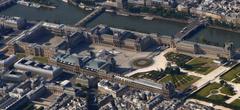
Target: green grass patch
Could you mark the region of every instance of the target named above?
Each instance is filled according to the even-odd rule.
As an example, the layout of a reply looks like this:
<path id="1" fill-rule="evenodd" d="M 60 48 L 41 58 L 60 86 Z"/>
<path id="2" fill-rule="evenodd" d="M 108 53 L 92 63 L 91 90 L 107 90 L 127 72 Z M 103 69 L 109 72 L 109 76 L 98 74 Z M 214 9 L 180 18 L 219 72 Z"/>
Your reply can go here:
<path id="1" fill-rule="evenodd" d="M 238 77 L 236 78 L 231 82 L 236 83 L 240 83 L 240 77 Z"/>
<path id="2" fill-rule="evenodd" d="M 240 99 L 238 99 L 230 104 L 225 103 L 225 101 L 229 99 L 230 97 L 223 95 L 218 94 L 214 95 L 209 96 L 211 97 L 205 97 L 207 96 L 211 93 L 209 92 L 219 89 L 221 86 L 221 84 L 215 82 L 210 84 L 209 84 L 197 92 L 191 95 L 191 98 L 195 98 L 196 99 L 205 101 L 210 102 L 214 104 L 220 105 L 226 107 L 233 109 L 239 110 L 240 108 Z M 221 90 L 220 90 L 221 92 L 223 91 Z"/>
<path id="3" fill-rule="evenodd" d="M 197 96 L 204 97 L 208 96 L 212 90 L 217 89 L 218 89 L 222 86 L 218 83 L 213 83 L 209 84 L 205 87 L 196 93 Z"/>
<path id="4" fill-rule="evenodd" d="M 236 93 L 229 91 L 231 90 L 227 87 L 223 87 L 220 89 L 221 93 L 228 95 L 235 95 Z"/>
<path id="5" fill-rule="evenodd" d="M 172 52 L 168 53 L 165 55 L 165 56 L 168 61 L 176 62 L 180 62 L 185 63 L 191 60 L 193 58 L 190 56 L 186 55 Z"/>
<path id="6" fill-rule="evenodd" d="M 220 95 L 212 95 L 209 97 L 207 97 L 211 100 L 215 101 L 219 102 L 217 101 L 224 102 L 228 99 L 230 98 L 228 96 Z"/>
<path id="7" fill-rule="evenodd" d="M 230 81 L 235 78 L 238 77 L 237 74 L 240 74 L 240 65 L 238 65 L 236 66 L 229 71 L 224 74 L 221 78 L 227 81 Z M 234 81 L 237 82 L 238 82 L 238 81 Z M 239 81 L 239 82 L 240 82 L 240 81 Z"/>
<path id="8" fill-rule="evenodd" d="M 39 63 L 48 63 L 48 58 L 45 57 L 35 56 L 31 59 L 41 62 Z"/>
<path id="9" fill-rule="evenodd" d="M 136 58 L 133 62 L 132 60 L 132 64 L 134 67 L 141 68 L 147 67 L 153 64 L 155 62 L 151 59 L 145 58 L 141 58 L 137 59 Z"/>
<path id="10" fill-rule="evenodd" d="M 218 65 L 214 63 L 212 59 L 200 57 L 196 58 L 195 58 L 189 62 L 187 64 L 188 67 L 185 69 L 192 71 L 202 74 L 206 75 L 207 74 L 212 71 L 218 67 Z"/>
<path id="11" fill-rule="evenodd" d="M 235 100 L 231 103 L 229 104 L 232 106 L 235 108 L 236 108 L 240 109 L 240 99 L 237 99 Z"/>
<path id="12" fill-rule="evenodd" d="M 189 87 L 195 82 L 201 78 L 195 76 L 183 74 L 175 74 L 169 75 L 168 73 L 168 75 L 164 77 L 157 82 L 161 83 L 165 83 L 170 81 L 175 85 L 178 90 L 182 91 L 188 88 Z"/>
<path id="13" fill-rule="evenodd" d="M 165 76 L 165 74 L 161 72 L 157 71 L 150 71 L 148 72 L 138 73 L 131 76 L 133 78 L 142 79 L 143 78 L 150 79 L 156 81 L 161 78 Z"/>

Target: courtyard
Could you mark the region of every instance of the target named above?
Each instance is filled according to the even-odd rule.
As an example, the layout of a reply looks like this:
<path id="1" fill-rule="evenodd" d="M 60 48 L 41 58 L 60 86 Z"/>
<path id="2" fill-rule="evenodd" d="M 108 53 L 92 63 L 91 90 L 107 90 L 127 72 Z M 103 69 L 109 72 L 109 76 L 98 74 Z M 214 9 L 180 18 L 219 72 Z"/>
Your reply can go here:
<path id="1" fill-rule="evenodd" d="M 124 73 L 130 69 L 134 68 L 131 63 L 133 61 L 136 59 L 140 58 L 144 58 L 148 56 L 151 52 L 138 52 L 130 50 L 123 49 L 111 46 L 105 45 L 98 45 L 86 43 L 80 43 L 81 46 L 77 46 L 71 49 L 72 52 L 75 53 L 80 54 L 84 54 L 88 52 L 88 51 L 92 51 L 97 53 L 101 51 L 105 50 L 113 54 L 116 61 L 117 65 L 116 71 L 113 71 L 120 74 Z"/>

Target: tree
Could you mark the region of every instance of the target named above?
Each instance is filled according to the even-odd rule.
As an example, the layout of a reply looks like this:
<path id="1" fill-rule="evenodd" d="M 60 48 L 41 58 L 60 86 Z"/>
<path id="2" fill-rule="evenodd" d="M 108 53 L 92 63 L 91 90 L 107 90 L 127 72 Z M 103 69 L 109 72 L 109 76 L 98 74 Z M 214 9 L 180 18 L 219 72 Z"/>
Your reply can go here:
<path id="1" fill-rule="evenodd" d="M 231 93 L 235 93 L 234 88 L 231 86 L 228 87 Z"/>
<path id="2" fill-rule="evenodd" d="M 170 75 L 175 74 L 180 74 L 181 72 L 179 67 L 167 67 L 165 70 L 166 75 L 167 74 L 172 74 Z"/>
<path id="3" fill-rule="evenodd" d="M 226 82 L 224 80 L 220 80 L 220 84 L 223 86 Z"/>
<path id="4" fill-rule="evenodd" d="M 181 61 L 177 61 L 176 64 L 177 66 L 181 67 L 185 67 L 186 64 L 185 63 Z"/>
<path id="5" fill-rule="evenodd" d="M 175 67 L 174 70 L 175 75 L 176 74 L 180 74 L 181 72 L 179 67 Z"/>

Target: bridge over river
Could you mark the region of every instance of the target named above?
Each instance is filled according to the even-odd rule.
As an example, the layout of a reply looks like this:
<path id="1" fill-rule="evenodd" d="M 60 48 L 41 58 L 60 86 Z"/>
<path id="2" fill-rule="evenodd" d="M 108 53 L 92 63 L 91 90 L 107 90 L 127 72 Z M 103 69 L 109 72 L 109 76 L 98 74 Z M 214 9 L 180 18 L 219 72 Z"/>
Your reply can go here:
<path id="1" fill-rule="evenodd" d="M 85 17 L 75 24 L 75 26 L 80 27 L 80 26 L 84 26 L 92 20 L 94 19 L 105 11 L 105 8 L 103 7 L 97 7 L 95 10 Z"/>
<path id="2" fill-rule="evenodd" d="M 182 29 L 182 30 L 177 33 L 176 33 L 174 37 L 177 42 L 178 42 L 185 39 L 193 34 L 197 31 L 198 31 L 202 28 L 206 26 L 208 22 L 205 20 L 195 20 L 193 21 L 188 25 Z"/>

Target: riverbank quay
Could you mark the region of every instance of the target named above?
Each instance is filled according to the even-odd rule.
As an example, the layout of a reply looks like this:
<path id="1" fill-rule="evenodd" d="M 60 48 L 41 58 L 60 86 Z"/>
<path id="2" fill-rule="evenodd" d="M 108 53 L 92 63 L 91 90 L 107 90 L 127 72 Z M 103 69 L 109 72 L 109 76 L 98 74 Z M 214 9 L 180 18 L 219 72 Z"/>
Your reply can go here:
<path id="1" fill-rule="evenodd" d="M 10 7 L 15 4 L 15 1 L 13 0 L 3 0 L 1 1 L 0 2 L 0 11 L 8 8 L 9 7 Z"/>
<path id="2" fill-rule="evenodd" d="M 147 13 L 133 13 L 125 11 L 116 11 L 116 14 L 119 15 L 135 16 L 138 17 L 147 17 L 145 16 L 150 17 L 154 18 L 152 19 L 160 20 L 164 20 L 176 22 L 182 23 L 186 23 L 186 24 L 191 22 L 192 21 L 191 19 L 187 20 L 180 19 L 174 18 L 169 18 L 160 16 Z M 236 30 L 224 27 L 214 25 L 210 24 L 209 23 L 208 27 L 216 29 L 228 31 L 238 33 L 240 33 L 240 30 Z"/>
<path id="3" fill-rule="evenodd" d="M 53 9 L 58 8 L 56 6 L 43 4 L 40 3 L 30 2 L 22 0 L 20 0 L 16 2 L 17 4 L 29 7 L 38 8 L 44 8 Z"/>
<path id="4" fill-rule="evenodd" d="M 231 32 L 238 33 L 240 34 L 240 30 L 235 30 L 223 27 L 211 25 L 209 25 L 210 28 L 219 29 L 219 30 L 223 30 Z"/>
<path id="5" fill-rule="evenodd" d="M 119 15 L 135 16 L 138 17 L 145 17 L 146 16 L 153 17 L 153 19 L 160 20 L 164 20 L 176 22 L 183 23 L 189 23 L 188 20 L 184 20 L 173 18 L 167 18 L 156 15 L 151 14 L 147 13 L 133 13 L 125 11 L 116 11 L 116 14 Z"/>
<path id="6" fill-rule="evenodd" d="M 121 11 L 117 10 L 118 11 L 112 12 L 107 11 L 102 14 L 87 24 L 86 28 L 90 28 L 95 26 L 99 24 L 104 24 L 108 26 L 136 31 L 148 33 L 157 33 L 163 35 L 173 36 L 180 31 L 190 23 L 187 23 L 193 19 L 185 20 L 173 18 L 167 18 L 155 15 L 154 16 L 155 18 L 151 20 L 144 19 L 144 17 L 153 15 L 146 13 L 142 13 L 142 15 L 138 13 L 133 13 L 135 14 L 130 13 L 127 17 L 125 10 L 121 12 L 125 12 L 125 15 L 117 14 L 113 14 Z M 90 14 L 90 11 L 83 10 L 78 7 L 68 4 L 62 1 L 52 0 L 50 1 L 57 6 L 57 9 L 51 10 L 36 9 L 19 5 L 18 4 L 8 8 L 8 9 L 1 12 L 0 14 L 8 16 L 17 16 L 33 21 L 44 21 L 58 23 L 62 24 L 73 25 L 85 17 Z M 202 29 L 203 30 L 197 33 L 187 41 L 193 41 L 197 43 L 202 36 L 209 42 L 216 42 L 222 44 L 219 46 L 223 46 L 225 42 L 222 41 L 233 41 L 235 46 L 239 48 L 238 42 L 240 41 L 238 33 L 234 33 L 226 30 L 218 29 L 213 29 L 211 25 L 206 28 Z M 228 33 L 226 34 L 223 33 Z"/>
<path id="7" fill-rule="evenodd" d="M 188 24 L 188 23 L 192 22 L 192 19 L 190 18 L 186 20 L 187 19 L 181 19 L 170 17 L 164 17 L 157 15 L 156 15 L 149 13 L 133 13 L 126 10 L 121 10 L 117 9 L 113 10 L 112 8 L 107 7 L 107 10 L 109 9 L 109 10 L 111 9 L 112 11 L 106 11 L 106 12 L 111 13 L 116 13 L 117 15 L 124 16 L 128 16 L 143 17 L 143 18 L 146 17 L 150 17 L 153 19 L 144 19 L 147 20 L 164 20 L 176 22 L 180 23 L 184 23 Z M 210 25 L 208 26 L 211 28 L 220 29 L 222 30 L 236 32 L 240 32 L 240 31 L 237 31 L 230 29 L 218 26 Z M 78 5 L 75 1 L 74 3 L 70 2 L 69 3 L 75 6 L 78 6 L 79 8 L 79 3 Z M 86 6 L 91 7 L 93 6 L 83 5 Z"/>

